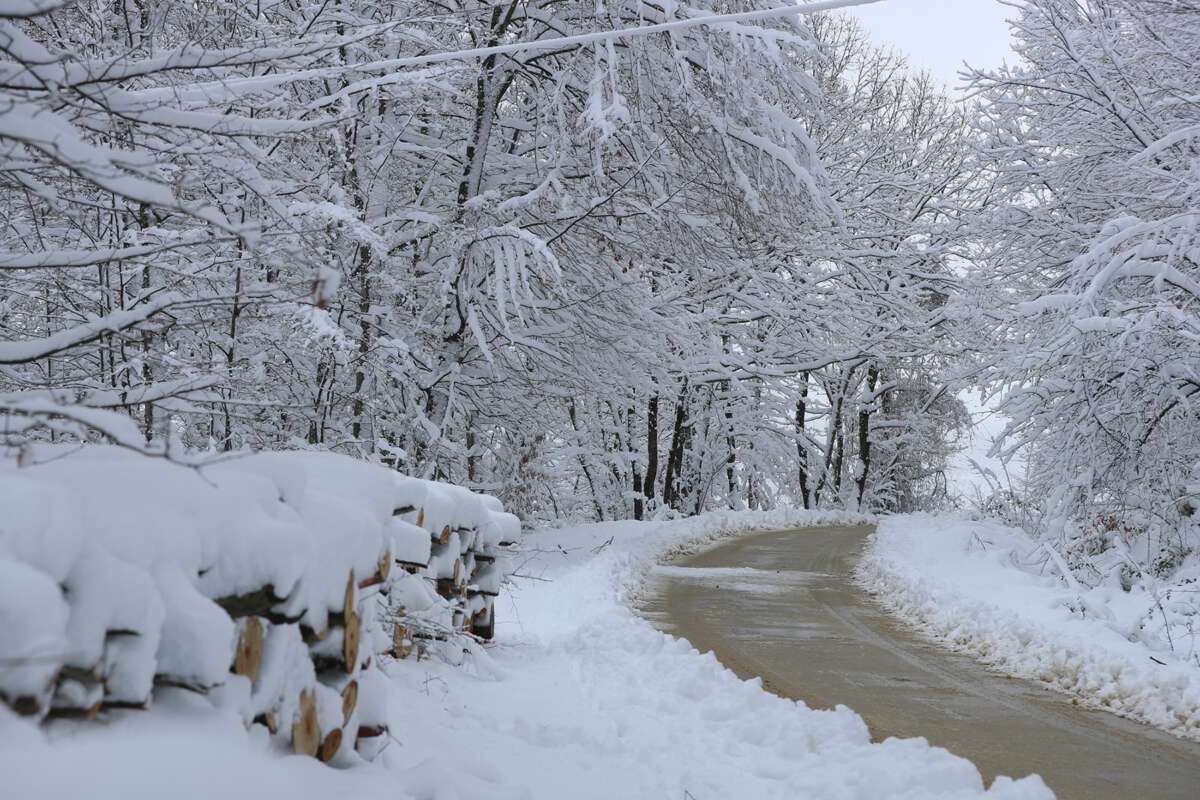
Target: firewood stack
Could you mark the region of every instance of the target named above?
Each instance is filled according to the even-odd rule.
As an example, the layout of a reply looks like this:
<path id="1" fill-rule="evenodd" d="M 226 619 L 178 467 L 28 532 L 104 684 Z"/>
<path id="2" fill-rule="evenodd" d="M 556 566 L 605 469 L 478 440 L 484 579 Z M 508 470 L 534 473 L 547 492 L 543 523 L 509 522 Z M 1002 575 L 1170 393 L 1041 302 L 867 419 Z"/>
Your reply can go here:
<path id="1" fill-rule="evenodd" d="M 461 659 L 465 637 L 487 641 L 494 633 L 494 600 L 504 576 L 503 549 L 519 535 L 520 523 L 494 499 L 455 486 L 407 478 L 388 470 L 335 455 L 306 453 L 261 454 L 194 471 L 98 446 L 81 458 L 67 457 L 28 467 L 0 464 L 0 502 L 13 511 L 0 525 L 0 700 L 30 718 L 95 718 L 113 709 L 146 708 L 160 691 L 181 690 L 203 694 L 219 707 L 237 711 L 248 726 L 258 724 L 299 752 L 339 766 L 374 757 L 390 739 L 383 660 L 435 655 Z"/>
<path id="2" fill-rule="evenodd" d="M 464 632 L 487 641 L 494 636 L 494 604 L 504 573 L 503 551 L 519 536 L 520 524 L 516 517 L 506 513 L 497 498 L 471 492 L 455 486 L 411 479 L 403 482 L 403 504 L 397 508 L 393 528 L 413 543 L 398 562 L 405 570 L 419 574 L 425 583 L 424 589 L 410 586 L 394 594 L 390 617 L 396 627 L 393 637 L 394 653 L 403 658 L 412 651 L 414 638 L 424 643 L 446 641 L 453 632 Z"/>

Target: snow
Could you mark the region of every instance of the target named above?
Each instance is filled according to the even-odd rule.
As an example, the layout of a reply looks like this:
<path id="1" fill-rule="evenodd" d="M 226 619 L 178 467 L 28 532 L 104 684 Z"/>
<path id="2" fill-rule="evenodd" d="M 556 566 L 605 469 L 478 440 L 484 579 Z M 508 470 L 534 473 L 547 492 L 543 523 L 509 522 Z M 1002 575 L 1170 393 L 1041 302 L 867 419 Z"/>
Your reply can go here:
<path id="1" fill-rule="evenodd" d="M 216 703 L 175 689 L 159 689 L 149 711 L 115 712 L 107 725 L 55 722 L 39 737 L 28 722 L 0 716 L 0 765 L 9 791 L 28 800 L 74 797 L 85 779 L 90 798 L 150 798 L 169 794 L 174 800 L 280 797 L 302 800 L 335 797 L 451 798 L 697 798 L 1051 798 L 1039 778 L 999 779 L 987 790 L 973 765 L 919 739 L 870 742 L 865 722 L 849 709 L 818 710 L 766 693 L 758 680 L 744 681 L 686 642 L 655 630 L 630 607 L 659 560 L 749 530 L 768 530 L 808 524 L 862 521 L 861 516 L 782 511 L 711 514 L 683 521 L 601 523 L 526 535 L 517 577 L 500 596 L 497 641 L 486 651 L 468 641 L 457 665 L 434 658 L 383 661 L 383 677 L 359 690 L 387 700 L 390 734 L 375 762 L 332 770 L 311 759 L 282 755 L 261 726 L 244 729 L 236 686 Z M 264 694 L 281 695 L 291 660 L 279 654 L 288 647 L 304 647 L 294 627 L 273 627 L 251 705 L 266 709 Z M 321 714 L 341 714 L 322 702 Z"/>
<path id="2" fill-rule="evenodd" d="M 208 687 L 224 683 L 233 659 L 236 640 L 235 625 L 225 612 L 210 599 L 200 593 L 177 565 L 164 565 L 155 572 L 155 582 L 164 605 L 162 633 L 156 658 L 158 672 L 184 684 Z"/>
<path id="3" fill-rule="evenodd" d="M 0 696 L 11 702 L 45 695 L 57 670 L 57 656 L 66 650 L 67 644 L 65 633 L 68 611 L 55 584 L 46 574 L 23 563 L 0 558 L 0 644 L 0 668 L 4 673 L 4 680 L 0 687 Z"/>
<path id="4" fill-rule="evenodd" d="M 940 642 L 974 656 L 1002 673 L 1034 680 L 1076 697 L 1080 703 L 1153 725 L 1184 738 L 1200 739 L 1200 667 L 1191 654 L 1162 648 L 1142 631 L 1145 609 L 1154 605 L 1153 598 L 1106 585 L 1086 590 L 1069 577 L 1058 556 L 1019 531 L 996 522 L 962 516 L 913 515 L 885 518 L 860 565 L 859 580 L 899 617 Z"/>

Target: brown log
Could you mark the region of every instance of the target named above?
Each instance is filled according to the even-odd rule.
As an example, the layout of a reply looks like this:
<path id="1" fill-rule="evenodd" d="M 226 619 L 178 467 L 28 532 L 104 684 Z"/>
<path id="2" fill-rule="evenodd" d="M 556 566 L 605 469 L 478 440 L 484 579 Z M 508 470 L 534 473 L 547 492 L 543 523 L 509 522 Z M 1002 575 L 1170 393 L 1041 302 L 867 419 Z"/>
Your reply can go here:
<path id="1" fill-rule="evenodd" d="M 264 647 L 264 629 L 259 617 L 248 617 L 242 626 L 235 655 L 233 669 L 234 673 L 248 678 L 252 683 L 256 681 L 261 666 Z"/>
<path id="2" fill-rule="evenodd" d="M 358 589 L 365 589 L 377 585 L 385 583 L 389 577 L 391 568 L 394 561 L 389 550 L 380 557 L 376 572 L 371 576 L 360 581 L 358 585 Z"/>
<path id="3" fill-rule="evenodd" d="M 328 621 L 334 616 L 330 615 L 327 619 L 325 627 L 321 630 L 317 631 L 306 626 L 301 626 L 301 631 L 302 639 L 306 645 L 312 646 L 327 639 L 333 628 Z M 340 624 L 342 618 L 338 616 L 333 620 Z"/>
<path id="4" fill-rule="evenodd" d="M 269 585 L 257 591 L 240 595 L 231 595 L 215 599 L 214 602 L 224 610 L 232 618 L 237 619 L 253 616 L 263 617 L 273 624 L 290 624 L 298 621 L 300 617 L 291 618 L 285 615 L 272 610 L 286 599 L 277 596 L 273 586 Z"/>
<path id="5" fill-rule="evenodd" d="M 342 729 L 334 727 L 324 739 L 320 746 L 318 756 L 319 760 L 324 763 L 328 763 L 335 756 L 341 745 L 343 737 Z"/>
<path id="6" fill-rule="evenodd" d="M 382 725 L 376 726 L 368 726 L 364 725 L 359 727 L 357 735 L 357 739 L 365 739 L 372 738 L 384 735 L 388 732 L 388 728 Z"/>
<path id="7" fill-rule="evenodd" d="M 59 682 L 68 680 L 75 681 L 90 687 L 101 684 L 104 678 L 101 665 L 98 664 L 91 668 L 86 668 L 67 665 L 60 668 L 57 678 Z"/>
<path id="8" fill-rule="evenodd" d="M 7 696 L 0 694 L 0 702 L 4 702 L 17 714 L 23 716 L 33 716 L 41 712 L 42 706 L 38 698 L 31 695 L 25 695 L 11 698 Z"/>
<path id="9" fill-rule="evenodd" d="M 358 682 L 352 679 L 344 688 L 341 694 L 343 702 L 343 725 L 348 725 L 358 702 Z"/>
<path id="10" fill-rule="evenodd" d="M 358 664 L 361 634 L 361 622 L 357 614 L 355 606 L 356 584 L 354 572 L 351 569 L 345 593 L 343 616 L 344 629 L 343 634 L 343 656 L 346 673 L 353 673 Z"/>
<path id="11" fill-rule="evenodd" d="M 49 709 L 46 715 L 46 719 L 82 719 L 88 721 L 93 721 L 98 717 L 104 705 L 103 700 L 98 700 L 88 707 L 56 706 Z"/>
<path id="12" fill-rule="evenodd" d="M 472 619 L 472 627 L 474 634 L 485 640 L 490 640 L 494 638 L 495 625 L 494 614 L 494 606 L 490 606 L 481 610 L 474 615 Z"/>
<path id="13" fill-rule="evenodd" d="M 418 512 L 418 517 L 416 523 L 416 527 L 423 527 L 424 523 L 425 515 L 424 509 L 422 507 Z"/>
<path id="14" fill-rule="evenodd" d="M 321 739 L 318 720 L 315 693 L 311 690 L 303 690 L 300 695 L 298 712 L 293 725 L 292 734 L 293 751 L 298 754 L 307 755 L 311 757 L 317 756 L 321 743 Z"/>
<path id="15" fill-rule="evenodd" d="M 153 679 L 154 686 L 159 687 L 175 688 L 193 692 L 202 695 L 206 695 L 213 686 L 182 680 L 175 676 L 160 673 L 155 675 Z"/>
<path id="16" fill-rule="evenodd" d="M 278 732 L 278 724 L 276 714 L 272 711 L 267 711 L 255 717 L 253 721 L 258 724 L 264 725 L 269 731 L 273 735 Z"/>
<path id="17" fill-rule="evenodd" d="M 102 665 L 98 664 L 90 668 L 67 665 L 61 667 L 56 678 L 56 687 L 47 716 L 51 718 L 82 718 L 90 720 L 95 719 L 103 705 L 104 677 Z"/>
<path id="18" fill-rule="evenodd" d="M 449 526 L 445 526 L 440 534 L 435 541 L 442 546 L 448 545 L 450 538 L 451 530 Z"/>

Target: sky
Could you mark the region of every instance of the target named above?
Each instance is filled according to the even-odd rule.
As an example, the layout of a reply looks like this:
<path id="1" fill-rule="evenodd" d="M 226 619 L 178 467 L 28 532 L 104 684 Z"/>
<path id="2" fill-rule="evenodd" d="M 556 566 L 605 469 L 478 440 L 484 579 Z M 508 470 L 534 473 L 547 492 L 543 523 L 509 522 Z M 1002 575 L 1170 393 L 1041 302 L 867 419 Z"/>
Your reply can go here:
<path id="1" fill-rule="evenodd" d="M 884 0 L 877 4 L 860 7 L 850 11 L 865 22 L 879 44 L 891 44 L 908 55 L 914 66 L 927 69 L 950 86 L 959 85 L 957 73 L 965 60 L 973 66 L 988 68 L 999 66 L 1011 54 L 1008 43 L 1008 28 L 1004 20 L 1015 11 L 993 0 Z"/>

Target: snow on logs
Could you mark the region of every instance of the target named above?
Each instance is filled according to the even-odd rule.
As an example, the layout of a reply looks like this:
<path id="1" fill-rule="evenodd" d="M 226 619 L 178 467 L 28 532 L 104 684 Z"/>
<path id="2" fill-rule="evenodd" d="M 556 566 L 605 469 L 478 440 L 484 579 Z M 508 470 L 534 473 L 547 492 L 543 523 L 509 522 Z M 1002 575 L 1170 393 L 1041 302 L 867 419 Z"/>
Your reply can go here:
<path id="1" fill-rule="evenodd" d="M 43 448 L 23 467 L 11 460 L 0 462 L 0 702 L 26 717 L 94 717 L 109 708 L 146 708 L 159 686 L 205 693 L 215 704 L 238 711 L 247 724 L 261 724 L 293 750 L 339 765 L 374 757 L 388 740 L 386 687 L 380 659 L 419 657 L 431 651 L 448 658 L 461 657 L 464 634 L 490 640 L 494 630 L 494 600 L 505 574 L 503 550 L 519 536 L 521 524 L 494 499 L 455 486 L 408 478 L 384 468 L 337 455 L 305 452 L 255 454 L 194 469 L 98 445 L 74 451 Z"/>

